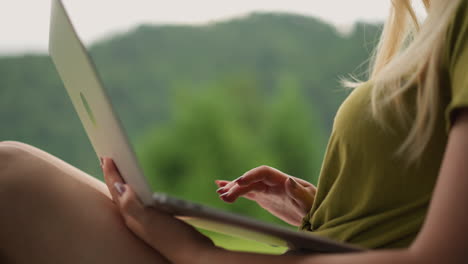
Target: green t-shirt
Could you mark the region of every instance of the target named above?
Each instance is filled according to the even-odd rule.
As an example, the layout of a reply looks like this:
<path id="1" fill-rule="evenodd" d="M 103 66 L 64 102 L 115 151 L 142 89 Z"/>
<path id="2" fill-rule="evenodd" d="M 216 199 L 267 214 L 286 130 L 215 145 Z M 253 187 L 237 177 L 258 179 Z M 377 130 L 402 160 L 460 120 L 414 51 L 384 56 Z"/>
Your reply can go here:
<path id="1" fill-rule="evenodd" d="M 405 168 L 405 161 L 395 157 L 394 153 L 408 135 L 409 127 L 400 126 L 391 111 L 387 111 L 387 119 L 394 131 L 383 130 L 372 117 L 370 111 L 370 93 L 373 85 L 370 81 L 355 89 L 341 105 L 335 117 L 332 133 L 330 137 L 321 170 L 316 197 L 310 213 L 304 218 L 301 229 L 310 231 L 317 235 L 328 237 L 334 240 L 356 244 L 368 248 L 392 248 L 409 246 L 419 231 L 424 221 L 441 164 L 448 137 L 448 132 L 452 123 L 450 117 L 456 108 L 468 107 L 468 1 L 462 0 L 453 18 L 446 35 L 447 39 L 444 52 L 443 77 L 440 88 L 442 101 L 434 134 L 419 163 Z M 415 88 L 405 94 L 405 103 L 415 106 Z"/>

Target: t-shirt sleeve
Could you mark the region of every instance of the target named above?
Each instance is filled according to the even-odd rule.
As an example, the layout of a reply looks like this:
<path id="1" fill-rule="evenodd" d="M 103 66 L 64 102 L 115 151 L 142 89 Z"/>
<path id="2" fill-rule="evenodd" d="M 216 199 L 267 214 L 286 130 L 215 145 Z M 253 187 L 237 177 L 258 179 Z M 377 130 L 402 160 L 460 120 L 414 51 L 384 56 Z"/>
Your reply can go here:
<path id="1" fill-rule="evenodd" d="M 455 14 L 455 17 L 448 30 L 447 38 L 448 58 L 448 72 L 450 80 L 451 97 L 448 105 L 445 110 L 446 132 L 448 133 L 454 123 L 454 115 L 457 110 L 464 107 L 468 107 L 468 1 L 461 0 L 461 3 Z"/>

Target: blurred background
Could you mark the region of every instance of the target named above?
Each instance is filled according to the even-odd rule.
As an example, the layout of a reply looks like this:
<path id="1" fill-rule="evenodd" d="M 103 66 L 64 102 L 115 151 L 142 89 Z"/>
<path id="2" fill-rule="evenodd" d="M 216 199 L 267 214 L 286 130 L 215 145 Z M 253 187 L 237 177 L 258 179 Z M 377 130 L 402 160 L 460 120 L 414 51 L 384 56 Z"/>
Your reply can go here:
<path id="1" fill-rule="evenodd" d="M 64 1 L 79 34 L 85 42 L 94 60 L 154 189 L 267 221 L 287 225 L 260 209 L 252 202 L 242 199 L 233 204 L 225 204 L 216 197 L 214 179 L 234 179 L 250 169 L 260 165 L 268 165 L 316 184 L 336 110 L 349 93 L 339 85 L 339 78 L 354 74 L 361 78 L 367 66 L 367 59 L 378 40 L 378 35 L 390 1 L 358 0 L 354 1 L 318 0 L 281 2 L 257 0 L 241 1 L 103 1 Z M 0 2 L 0 140 L 19 140 L 41 148 L 102 180 L 97 159 L 46 51 L 47 45 L 50 1 L 16 1 Z M 234 244 L 230 239 L 222 238 L 225 244 Z"/>

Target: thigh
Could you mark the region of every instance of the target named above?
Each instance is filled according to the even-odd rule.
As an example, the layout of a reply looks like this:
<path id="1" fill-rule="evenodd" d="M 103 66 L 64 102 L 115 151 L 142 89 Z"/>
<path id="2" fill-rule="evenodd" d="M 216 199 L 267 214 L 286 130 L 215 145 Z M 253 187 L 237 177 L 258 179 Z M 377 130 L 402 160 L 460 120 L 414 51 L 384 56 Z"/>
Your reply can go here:
<path id="1" fill-rule="evenodd" d="M 109 198 L 106 186 L 101 182 L 58 159 L 46 153 L 29 146 L 22 146 L 18 143 L 2 143 L 3 151 L 8 153 L 8 166 L 0 171 L 0 209 L 3 213 L 0 219 L 0 251 L 4 258 L 14 263 L 110 263 L 164 263 L 168 262 L 156 251 L 148 246 L 127 229 L 116 208 Z"/>
<path id="2" fill-rule="evenodd" d="M 1 141 L 2 146 L 10 146 L 27 152 L 31 154 L 35 158 L 40 159 L 46 162 L 55 167 L 59 170 L 65 173 L 69 176 L 87 185 L 92 188 L 96 189 L 110 198 L 111 197 L 109 191 L 104 183 L 96 178 L 91 176 L 68 163 L 40 149 L 25 143 L 14 141 Z"/>

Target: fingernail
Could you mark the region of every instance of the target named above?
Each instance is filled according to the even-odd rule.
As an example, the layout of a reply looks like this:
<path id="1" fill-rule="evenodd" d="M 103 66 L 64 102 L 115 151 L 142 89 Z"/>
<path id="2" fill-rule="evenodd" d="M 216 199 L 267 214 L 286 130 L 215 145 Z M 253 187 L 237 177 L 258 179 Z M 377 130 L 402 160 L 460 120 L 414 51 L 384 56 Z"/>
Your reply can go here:
<path id="1" fill-rule="evenodd" d="M 242 176 L 240 177 L 234 181 L 237 183 L 242 182 L 244 180 L 244 176 Z"/>
<path id="2" fill-rule="evenodd" d="M 220 194 L 225 193 L 227 190 L 226 191 L 224 187 L 222 187 L 216 190 L 216 192 Z"/>
<path id="3" fill-rule="evenodd" d="M 119 182 L 115 182 L 114 184 L 115 188 L 119 194 L 121 197 L 126 190 L 126 187 L 121 183 Z"/>
<path id="4" fill-rule="evenodd" d="M 220 197 L 224 199 L 225 198 L 231 193 L 229 192 L 227 192 L 220 195 Z"/>
<path id="5" fill-rule="evenodd" d="M 226 202 L 228 201 L 227 198 L 227 193 L 226 193 L 224 194 L 223 194 L 219 196 L 220 198 L 221 199 Z"/>
<path id="6" fill-rule="evenodd" d="M 226 202 L 230 203 L 234 202 L 234 201 L 233 197 L 228 196 L 232 193 L 229 192 L 227 192 L 221 195 L 220 196 L 221 199 Z"/>

